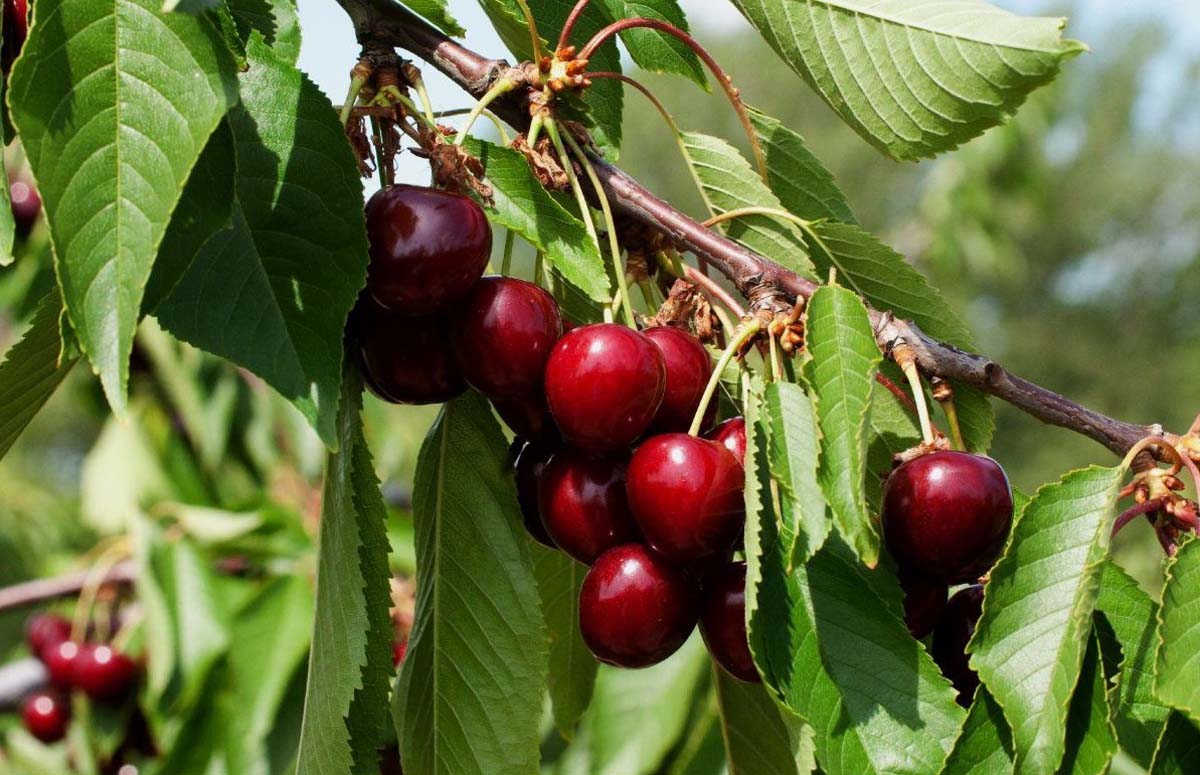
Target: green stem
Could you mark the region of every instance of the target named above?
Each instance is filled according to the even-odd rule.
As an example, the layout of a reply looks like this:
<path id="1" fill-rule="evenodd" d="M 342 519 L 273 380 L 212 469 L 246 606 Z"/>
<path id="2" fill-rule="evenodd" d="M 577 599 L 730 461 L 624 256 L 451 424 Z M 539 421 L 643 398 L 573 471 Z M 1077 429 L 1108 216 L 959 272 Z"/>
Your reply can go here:
<path id="1" fill-rule="evenodd" d="M 704 221 L 703 225 L 710 227 L 736 218 L 754 215 L 761 215 L 773 217 L 792 222 L 807 232 L 811 233 L 811 222 L 788 211 L 778 208 L 758 206 L 750 206 L 731 210 L 715 215 Z"/>
<path id="2" fill-rule="evenodd" d="M 544 268 L 545 260 L 545 255 L 542 251 L 538 251 L 536 255 L 534 271 L 534 283 L 540 286 L 544 286 L 545 274 Z"/>
<path id="3" fill-rule="evenodd" d="M 492 111 L 486 109 L 482 112 L 482 116 L 489 119 L 495 127 L 500 138 L 504 145 L 508 145 L 512 141 L 507 128 L 501 119 Z M 436 112 L 434 114 L 434 118 L 445 118 L 465 115 L 471 112 L 471 108 L 463 108 Z"/>
<path id="4" fill-rule="evenodd" d="M 782 361 L 776 337 L 768 335 L 769 345 L 769 353 L 771 378 L 776 382 L 781 381 L 783 377 L 782 370 Z"/>
<path id="5" fill-rule="evenodd" d="M 416 91 L 424 109 L 424 114 L 430 124 L 435 124 L 435 115 L 432 104 L 422 78 L 418 75 L 412 80 L 412 85 Z"/>
<path id="6" fill-rule="evenodd" d="M 917 410 L 923 441 L 927 445 L 931 445 L 935 439 L 930 419 L 923 386 L 915 361 L 909 360 L 901 365 L 902 370 L 909 384 Z"/>
<path id="7" fill-rule="evenodd" d="M 515 234 L 510 228 L 506 232 L 502 261 L 501 274 L 507 276 L 510 272 L 515 240 Z"/>
<path id="8" fill-rule="evenodd" d="M 952 440 L 956 449 L 960 451 L 965 451 L 966 449 L 959 422 L 956 407 L 952 398 L 941 403 L 950 431 Z"/>
<path id="9" fill-rule="evenodd" d="M 496 81 L 493 85 L 477 102 L 468 115 L 463 126 L 455 140 L 455 145 L 462 145 L 475 122 L 485 109 L 497 98 L 513 90 L 516 86 L 512 80 L 502 78 Z"/>
<path id="10" fill-rule="evenodd" d="M 541 46 L 541 41 L 535 18 L 526 0 L 516 0 L 525 18 L 526 23 L 531 39 L 531 50 L 533 53 L 533 60 L 534 64 L 540 66 L 542 60 L 545 56 Z"/>
<path id="11" fill-rule="evenodd" d="M 372 116 L 371 121 L 372 132 L 377 161 L 377 172 L 381 186 L 385 188 L 391 184 L 391 172 L 390 167 L 384 160 L 383 142 L 382 131 L 378 120 Z"/>
<path id="12" fill-rule="evenodd" d="M 761 321 L 756 318 L 752 318 L 741 326 L 733 335 L 716 364 L 708 382 L 689 430 L 689 435 L 694 436 L 699 435 L 707 408 L 720 382 L 722 374 L 730 362 L 744 345 L 760 332 L 762 325 Z"/>
<path id="13" fill-rule="evenodd" d="M 531 148 L 535 147 L 545 123 L 544 116 L 540 114 L 533 116 L 527 135 L 527 143 Z"/>
<path id="14" fill-rule="evenodd" d="M 357 102 L 358 96 L 366 82 L 366 79 L 362 77 L 354 77 L 351 80 L 348 92 L 344 102 L 339 116 L 341 125 L 345 128 L 348 124 L 352 116 L 354 108 Z"/>

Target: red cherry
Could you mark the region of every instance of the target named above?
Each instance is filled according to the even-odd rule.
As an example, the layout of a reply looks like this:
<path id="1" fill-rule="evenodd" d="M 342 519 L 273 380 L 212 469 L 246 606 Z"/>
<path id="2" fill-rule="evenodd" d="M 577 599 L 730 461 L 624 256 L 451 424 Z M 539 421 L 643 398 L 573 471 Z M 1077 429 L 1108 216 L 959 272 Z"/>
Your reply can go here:
<path id="1" fill-rule="evenodd" d="M 32 654 L 39 655 L 45 650 L 63 642 L 69 640 L 72 627 L 71 622 L 59 615 L 51 613 L 39 613 L 32 616 L 27 620 L 25 629 L 26 641 Z"/>
<path id="2" fill-rule="evenodd" d="M 538 500 L 539 483 L 545 468 L 556 448 L 555 446 L 534 441 L 523 443 L 514 464 L 514 471 L 518 500 L 526 530 L 532 538 L 551 549 L 557 548 L 547 531 L 541 518 Z"/>
<path id="3" fill-rule="evenodd" d="M 974 633 L 982 612 L 984 592 L 981 585 L 976 584 L 961 589 L 951 597 L 934 631 L 931 647 L 931 655 L 945 677 L 949 679 L 958 693 L 957 701 L 964 706 L 969 705 L 979 682 L 978 676 L 970 667 L 966 647 Z"/>
<path id="4" fill-rule="evenodd" d="M 562 321 L 557 304 L 551 295 L 537 285 L 513 278 L 490 276 L 481 279 L 470 292 L 460 309 L 456 309 L 451 332 L 451 342 L 461 370 L 470 385 L 492 399 L 513 400 L 542 392 L 545 365 L 551 350 L 562 334 Z"/>
<path id="5" fill-rule="evenodd" d="M 900 572 L 900 585 L 904 593 L 904 610 L 905 622 L 913 638 L 923 638 L 933 631 L 947 603 L 948 590 L 945 584 L 930 581 Z"/>
<path id="6" fill-rule="evenodd" d="M 433 404 L 447 401 L 466 391 L 466 385 L 451 354 L 445 320 L 435 317 L 412 318 L 391 314 L 366 298 L 356 311 L 355 327 L 358 333 L 365 384 L 380 398 L 389 402 L 405 404 Z"/>
<path id="7" fill-rule="evenodd" d="M 634 668 L 644 667 L 663 661 L 684 643 L 697 621 L 697 592 L 685 573 L 665 559 L 640 544 L 628 544 L 608 550 L 598 558 L 585 577 L 581 590 L 579 604 L 580 628 L 585 643 L 598 660 L 621 667 Z"/>
<path id="8" fill-rule="evenodd" d="M 657 347 L 642 333 L 617 324 L 593 324 L 575 329 L 563 336 L 553 349 L 546 368 L 545 388 L 550 411 L 565 440 L 572 445 L 592 450 L 616 450 L 628 445 L 646 429 L 662 401 L 666 382 L 665 364 Z"/>
<path id="9" fill-rule="evenodd" d="M 578 449 L 564 448 L 553 456 L 543 471 L 538 489 L 540 513 L 547 532 L 557 546 L 574 559 L 590 565 L 606 550 L 636 539 L 637 533 L 626 498 L 625 487 L 625 461 L 615 456 L 594 456 Z"/>
<path id="10" fill-rule="evenodd" d="M 744 465 L 746 449 L 746 425 L 743 417 L 737 416 L 724 421 L 706 433 L 704 437 L 717 442 L 724 446 Z"/>
<path id="11" fill-rule="evenodd" d="M 406 655 L 408 641 L 406 639 L 394 642 L 393 647 L 393 666 L 398 667 L 403 661 Z"/>
<path id="12" fill-rule="evenodd" d="M 50 744 L 60 741 L 65 737 L 70 718 L 70 707 L 66 699 L 56 693 L 46 692 L 35 692 L 25 699 L 22 709 L 22 717 L 25 730 L 43 743 Z"/>
<path id="13" fill-rule="evenodd" d="M 630 506 L 637 524 L 649 545 L 670 559 L 690 564 L 705 560 L 728 551 L 741 531 L 744 522 L 743 469 L 734 456 L 719 443 L 681 433 L 653 436 L 640 445 L 629 463 L 626 488 Z"/>
<path id="14" fill-rule="evenodd" d="M 707 351 L 698 339 L 682 328 L 667 326 L 648 328 L 644 333 L 655 345 L 663 356 L 666 369 L 666 386 L 663 400 L 651 424 L 651 431 L 660 433 L 688 431 L 713 370 L 713 362 Z M 712 399 L 706 409 L 702 429 L 710 426 L 716 414 L 717 402 Z"/>
<path id="15" fill-rule="evenodd" d="M 719 567 L 707 575 L 703 584 L 700 620 L 700 630 L 709 651 L 715 661 L 734 677 L 744 682 L 759 683 L 761 678 L 756 668 L 749 648 L 745 616 L 746 562 L 732 562 Z"/>
<path id="16" fill-rule="evenodd" d="M 24 238 L 31 232 L 41 214 L 41 200 L 38 190 L 31 180 L 21 178 L 9 177 L 11 211 L 14 218 L 15 229 L 18 236 Z"/>
<path id="17" fill-rule="evenodd" d="M 3 23 L 2 36 L 3 42 L 0 48 L 0 69 L 6 77 L 9 72 L 13 63 L 21 51 L 28 34 L 28 5 L 27 0 L 3 0 Z"/>
<path id="18" fill-rule="evenodd" d="M 78 660 L 81 654 L 87 647 L 69 640 L 49 645 L 39 653 L 39 658 L 46 667 L 50 683 L 58 689 L 69 690 L 76 686 Z"/>
<path id="19" fill-rule="evenodd" d="M 493 400 L 493 406 L 499 416 L 518 438 L 533 440 L 539 440 L 551 443 L 558 443 L 561 439 L 546 404 L 544 395 L 536 395 L 507 401 Z"/>
<path id="20" fill-rule="evenodd" d="M 481 277 L 490 255 L 491 231 L 482 209 L 471 199 L 454 193 L 410 185 L 392 185 L 377 191 L 366 204 L 366 220 L 370 249 L 368 288 L 371 294 L 383 307 L 405 315 L 427 315 L 442 310 L 451 302 L 464 297 Z"/>
<path id="21" fill-rule="evenodd" d="M 1008 481 L 1002 468 L 991 458 L 954 451 L 939 451 L 912 459 L 896 468 L 885 483 L 882 516 L 885 542 L 900 566 L 907 572 L 947 585 L 975 581 L 990 568 L 1002 550 L 1012 523 L 1013 504 Z"/>
<path id="22" fill-rule="evenodd" d="M 76 684 L 93 700 L 107 702 L 115 701 L 124 697 L 132 688 L 135 682 L 137 671 L 137 665 L 131 658 L 107 645 L 82 646 L 76 665 Z"/>

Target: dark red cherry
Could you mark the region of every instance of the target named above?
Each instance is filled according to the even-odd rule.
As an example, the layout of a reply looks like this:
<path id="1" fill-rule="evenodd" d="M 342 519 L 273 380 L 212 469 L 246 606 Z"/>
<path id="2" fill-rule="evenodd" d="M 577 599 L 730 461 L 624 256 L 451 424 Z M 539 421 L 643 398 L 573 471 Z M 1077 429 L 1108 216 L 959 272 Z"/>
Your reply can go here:
<path id="1" fill-rule="evenodd" d="M 905 622 L 913 638 L 923 638 L 933 631 L 947 603 L 948 589 L 945 584 L 930 581 L 901 572 L 899 580 L 904 594 L 904 612 Z"/>
<path id="2" fill-rule="evenodd" d="M 697 592 L 687 575 L 667 560 L 641 544 L 628 544 L 608 550 L 598 558 L 585 577 L 580 593 L 579 610 L 581 632 L 585 643 L 598 660 L 621 667 L 638 668 L 661 662 L 677 650 L 684 642 L 696 624 L 698 612 Z"/>
<path id="3" fill-rule="evenodd" d="M 545 364 L 554 345 L 562 335 L 562 321 L 557 304 L 551 295 L 537 285 L 514 278 L 491 276 L 481 279 L 454 313 L 451 334 L 451 342 L 461 370 L 470 385 L 491 399 L 510 400 L 532 396 L 542 392 Z"/>
<path id="4" fill-rule="evenodd" d="M 70 706 L 66 699 L 57 693 L 40 691 L 29 695 L 25 700 L 22 707 L 22 717 L 25 730 L 43 743 L 50 744 L 60 741 L 65 737 L 70 719 Z"/>
<path id="5" fill-rule="evenodd" d="M 516 436 L 523 439 L 538 440 L 557 444 L 561 439 L 547 407 L 544 394 L 504 401 L 493 400 L 493 406 L 499 416 Z"/>
<path id="6" fill-rule="evenodd" d="M 39 653 L 39 658 L 46 667 L 50 683 L 55 687 L 65 691 L 76 687 L 77 669 L 78 662 L 82 651 L 89 647 L 69 640 L 49 645 Z"/>
<path id="7" fill-rule="evenodd" d="M 690 564 L 706 560 L 729 550 L 742 529 L 744 522 L 743 469 L 731 452 L 715 441 L 675 433 L 653 436 L 639 446 L 629 463 L 626 486 L 630 508 L 647 543 L 669 559 Z"/>
<path id="8" fill-rule="evenodd" d="M 514 475 L 519 503 L 525 528 L 531 537 L 549 548 L 557 548 L 542 522 L 538 501 L 539 483 L 546 465 L 555 451 L 556 446 L 535 441 L 524 442 L 514 464 Z"/>
<path id="9" fill-rule="evenodd" d="M 0 49 L 0 69 L 6 77 L 13 63 L 19 54 L 27 37 L 28 27 L 28 5 L 27 0 L 3 0 L 3 14 L 2 45 Z"/>
<path id="10" fill-rule="evenodd" d="M 40 613 L 32 615 L 27 621 L 25 629 L 26 641 L 32 654 L 39 655 L 45 650 L 69 639 L 72 627 L 71 622 L 59 615 L 51 613 Z"/>
<path id="11" fill-rule="evenodd" d="M 483 211 L 472 199 L 454 193 L 410 185 L 391 185 L 376 192 L 366 204 L 366 222 L 370 248 L 368 290 L 380 305 L 404 315 L 427 315 L 445 309 L 449 303 L 465 297 L 481 276 L 489 259 L 491 247 L 491 231 Z"/>
<path id="12" fill-rule="evenodd" d="M 975 581 L 990 568 L 1002 550 L 1012 523 L 1013 504 L 1008 481 L 1002 468 L 992 458 L 955 451 L 939 451 L 906 461 L 893 471 L 885 484 L 882 514 L 883 533 L 887 547 L 905 572 L 949 585 Z"/>
<path id="13" fill-rule="evenodd" d="M 756 668 L 749 648 L 745 616 L 746 562 L 733 562 L 717 567 L 706 576 L 703 583 L 700 619 L 700 630 L 708 649 L 714 660 L 730 674 L 741 681 L 753 683 L 761 682 L 761 678 Z"/>
<path id="14" fill-rule="evenodd" d="M 403 661 L 406 655 L 408 641 L 406 639 L 393 642 L 393 666 L 398 667 Z"/>
<path id="15" fill-rule="evenodd" d="M 116 701 L 128 694 L 134 685 L 137 673 L 137 665 L 131 658 L 107 645 L 82 646 L 76 665 L 75 678 L 77 687 L 84 691 L 91 699 L 104 702 Z"/>
<path id="16" fill-rule="evenodd" d="M 592 564 L 600 554 L 613 547 L 636 540 L 637 532 L 625 496 L 625 459 L 612 455 L 595 455 L 569 447 L 554 454 L 542 473 L 538 491 L 540 513 L 547 532 L 555 544 L 568 555 L 585 564 Z"/>
<path id="17" fill-rule="evenodd" d="M 974 633 L 982 612 L 983 587 L 977 584 L 960 589 L 950 599 L 934 631 L 931 647 L 931 655 L 945 677 L 950 680 L 958 693 L 958 702 L 964 706 L 969 705 L 979 682 L 978 675 L 969 667 L 969 656 L 966 652 L 966 647 Z"/>
<path id="18" fill-rule="evenodd" d="M 562 337 L 553 349 L 546 369 L 545 388 L 550 411 L 565 440 L 571 445 L 592 450 L 616 450 L 628 445 L 645 431 L 662 401 L 666 382 L 665 364 L 658 349 L 644 334 L 617 324 L 592 324 L 572 330 Z"/>
<path id="19" fill-rule="evenodd" d="M 31 232 L 41 213 L 41 200 L 38 190 L 31 180 L 21 177 L 11 177 L 9 180 L 11 209 L 13 214 L 16 233 L 19 237 L 26 237 Z"/>
<path id="20" fill-rule="evenodd" d="M 705 437 L 721 444 L 733 454 L 739 462 L 744 464 L 746 449 L 746 429 L 744 417 L 738 416 L 725 420 L 705 434 Z"/>
<path id="21" fill-rule="evenodd" d="M 368 299 L 363 299 L 356 311 L 355 327 L 357 331 L 365 382 L 376 395 L 389 402 L 404 404 L 433 404 L 447 401 L 466 391 L 466 384 L 451 353 L 446 321 L 437 317 L 406 317 L 386 312 Z"/>
<path id="22" fill-rule="evenodd" d="M 706 349 L 696 337 L 679 327 L 659 326 L 647 329 L 644 333 L 662 353 L 666 369 L 666 385 L 663 400 L 650 426 L 652 432 L 660 433 L 688 431 L 713 370 L 713 362 Z M 702 430 L 711 425 L 716 413 L 717 401 L 711 400 L 706 409 Z"/>

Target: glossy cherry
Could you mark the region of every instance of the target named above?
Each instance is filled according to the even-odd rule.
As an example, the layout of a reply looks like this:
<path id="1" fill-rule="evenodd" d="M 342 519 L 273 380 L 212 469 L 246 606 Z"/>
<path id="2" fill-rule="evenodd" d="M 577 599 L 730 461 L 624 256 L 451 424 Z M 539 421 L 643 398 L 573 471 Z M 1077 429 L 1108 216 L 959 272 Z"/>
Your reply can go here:
<path id="1" fill-rule="evenodd" d="M 904 593 L 904 616 L 907 627 L 914 638 L 923 638 L 933 631 L 947 604 L 948 590 L 946 585 L 938 582 L 934 582 L 900 572 L 900 585 Z"/>
<path id="2" fill-rule="evenodd" d="M 404 404 L 426 404 L 443 403 L 464 392 L 467 386 L 450 351 L 446 321 L 436 317 L 412 318 L 393 314 L 380 308 L 368 299 L 363 299 L 356 311 L 356 326 L 364 375 L 367 386 L 379 397 L 390 402 Z"/>
<path id="3" fill-rule="evenodd" d="M 546 465 L 556 450 L 557 446 L 529 440 L 522 445 L 514 463 L 514 475 L 519 503 L 525 528 L 531 537 L 549 548 L 557 548 L 542 522 L 538 500 L 539 483 Z"/>
<path id="4" fill-rule="evenodd" d="M 482 275 L 490 255 L 491 231 L 482 209 L 471 199 L 454 193 L 410 185 L 391 185 L 376 192 L 366 204 L 366 220 L 370 249 L 368 289 L 379 304 L 398 313 L 408 315 L 427 315 L 445 309 L 449 303 L 465 297 Z"/>
<path id="5" fill-rule="evenodd" d="M 574 559 L 590 565 L 606 550 L 637 539 L 637 531 L 630 513 L 625 491 L 625 459 L 614 455 L 598 455 L 567 447 L 554 454 L 542 473 L 539 485 L 539 508 L 546 531 L 556 545 Z"/>
<path id="6" fill-rule="evenodd" d="M 666 385 L 663 400 L 651 423 L 650 431 L 659 433 L 688 431 L 713 370 L 713 362 L 700 340 L 680 327 L 659 326 L 647 329 L 644 333 L 654 344 L 663 356 L 666 369 Z M 716 413 L 717 401 L 709 401 L 705 414 L 702 430 L 711 425 Z"/>
<path id="7" fill-rule="evenodd" d="M 638 526 L 649 545 L 670 559 L 689 564 L 705 561 L 729 551 L 744 525 L 743 469 L 732 453 L 718 442 L 678 433 L 653 436 L 639 446 L 629 463 L 626 486 L 629 504 Z"/>
<path id="8" fill-rule="evenodd" d="M 981 615 L 984 594 L 982 585 L 977 584 L 962 588 L 951 597 L 934 631 L 931 647 L 931 655 L 945 677 L 949 679 L 958 693 L 957 701 L 965 707 L 969 705 L 979 683 L 979 678 L 969 665 L 969 656 L 966 652 L 966 647 L 974 633 Z"/>
<path id="9" fill-rule="evenodd" d="M 491 401 L 498 415 L 516 436 L 523 439 L 557 443 L 561 438 L 547 407 L 544 395 L 540 394 L 506 401 L 496 400 Z"/>
<path id="10" fill-rule="evenodd" d="M 104 702 L 116 701 L 127 695 L 134 686 L 137 673 L 137 665 L 130 657 L 108 645 L 86 645 L 81 648 L 75 671 L 75 682 L 77 687 L 82 690 L 93 700 Z"/>
<path id="11" fill-rule="evenodd" d="M 490 276 L 481 279 L 455 311 L 451 331 L 451 342 L 461 370 L 470 385 L 491 399 L 511 400 L 541 394 L 546 363 L 551 350 L 562 334 L 562 320 L 557 303 L 551 295 L 537 285 L 514 278 Z"/>
<path id="12" fill-rule="evenodd" d="M 592 324 L 569 331 L 555 346 L 547 363 L 545 388 L 550 411 L 563 437 L 569 444 L 591 450 L 616 450 L 628 445 L 645 431 L 662 401 L 666 383 L 666 368 L 660 351 L 644 334 L 617 324 Z"/>
<path id="13" fill-rule="evenodd" d="M 39 658 L 46 667 L 50 683 L 55 687 L 64 691 L 76 687 L 77 667 L 81 653 L 89 647 L 70 640 L 66 640 L 55 644 L 50 644 L 39 653 Z"/>
<path id="14" fill-rule="evenodd" d="M 22 708 L 22 718 L 25 730 L 43 743 L 50 744 L 60 741 L 65 737 L 70 719 L 70 707 L 67 699 L 54 692 L 36 692 L 25 698 Z"/>
<path id="15" fill-rule="evenodd" d="M 638 668 L 661 662 L 677 650 L 684 642 L 696 624 L 698 612 L 698 593 L 688 576 L 666 559 L 641 544 L 628 544 L 608 550 L 598 558 L 585 577 L 580 593 L 579 610 L 581 633 L 586 644 L 599 661 L 621 667 Z"/>
<path id="16" fill-rule="evenodd" d="M 0 46 L 0 68 L 5 76 L 9 73 L 13 63 L 19 54 L 27 37 L 28 29 L 28 0 L 3 0 L 3 13 L 2 46 Z"/>
<path id="17" fill-rule="evenodd" d="M 885 484 L 882 514 L 882 524 L 885 541 L 890 551 L 905 572 L 946 584 L 973 582 L 989 569 L 1002 550 L 1012 523 L 1013 504 L 1008 481 L 1002 468 L 991 458 L 954 451 L 939 451 L 917 457 L 902 464 L 892 472 Z"/>
<path id="18" fill-rule="evenodd" d="M 749 648 L 745 617 L 746 562 L 730 562 L 717 567 L 706 576 L 703 583 L 700 619 L 700 630 L 709 651 L 716 662 L 734 677 L 744 682 L 757 683 L 762 681 L 756 668 Z"/>
<path id="19" fill-rule="evenodd" d="M 45 650 L 69 639 L 72 627 L 71 622 L 62 616 L 51 613 L 40 613 L 32 615 L 27 621 L 25 628 L 26 641 L 32 654 L 39 655 Z"/>
<path id="20" fill-rule="evenodd" d="M 746 425 L 743 417 L 738 416 L 723 421 L 705 434 L 705 438 L 718 442 L 724 446 L 744 465 L 746 450 Z"/>

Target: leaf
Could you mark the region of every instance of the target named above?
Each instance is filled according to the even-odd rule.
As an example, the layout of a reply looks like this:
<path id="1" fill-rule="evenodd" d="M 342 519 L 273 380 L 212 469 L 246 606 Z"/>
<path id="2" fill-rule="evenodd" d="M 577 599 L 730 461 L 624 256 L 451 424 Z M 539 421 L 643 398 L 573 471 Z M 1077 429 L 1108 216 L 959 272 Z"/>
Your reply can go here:
<path id="1" fill-rule="evenodd" d="M 161 11 L 164 13 L 177 12 L 189 14 L 195 14 L 215 8 L 219 4 L 219 0 L 163 0 Z"/>
<path id="2" fill-rule="evenodd" d="M 1103 567 L 1096 608 L 1120 645 L 1122 656 L 1119 673 L 1113 693 L 1115 702 L 1114 719 L 1121 747 L 1144 767 L 1150 767 L 1158 738 L 1170 712 L 1154 695 L 1154 674 L 1158 651 L 1156 628 L 1159 606 L 1138 585 L 1136 581 L 1110 560 Z"/>
<path id="3" fill-rule="evenodd" d="M 817 421 L 822 437 L 819 479 L 839 533 L 848 540 L 863 563 L 873 568 L 879 557 L 879 537 L 866 506 L 864 483 L 866 467 L 866 425 L 874 373 L 881 358 L 865 309 L 854 292 L 835 286 L 823 286 L 809 300 L 807 316 L 807 344 L 813 358 L 810 363 Z"/>
<path id="4" fill-rule="evenodd" d="M 716 215 L 749 207 L 782 209 L 781 203 L 737 149 L 722 139 L 695 132 L 682 132 L 681 137 L 692 173 L 711 212 Z M 754 214 L 738 217 L 721 225 L 728 237 L 788 269 L 811 279 L 816 276 L 803 239 L 794 224 L 773 216 Z"/>
<path id="5" fill-rule="evenodd" d="M 781 58 L 809 84 L 862 137 L 895 159 L 912 160 L 954 148 L 1000 122 L 1020 105 L 1031 91 L 1055 78 L 1063 61 L 1086 49 L 1082 44 L 1061 38 L 1065 19 L 1020 17 L 978 0 L 733 0 L 735 4 Z"/>
<path id="6" fill-rule="evenodd" d="M 709 686 L 695 704 L 692 715 L 686 725 L 687 731 L 671 758 L 669 767 L 659 769 L 664 775 L 711 775 L 722 772 L 727 765 L 726 749 L 715 687 Z"/>
<path id="7" fill-rule="evenodd" d="M 247 49 L 249 69 L 239 77 L 243 103 L 229 115 L 235 139 L 238 176 L 232 228 L 214 234 L 203 246 L 187 272 L 158 310 L 159 321 L 176 337 L 228 359 L 258 375 L 297 406 L 329 447 L 337 442 L 336 422 L 345 320 L 365 280 L 367 250 L 360 183 L 354 158 L 329 101 L 300 71 L 278 58 L 255 34 Z"/>
<path id="8" fill-rule="evenodd" d="M 1152 765 L 1149 770 L 1149 775 L 1189 775 L 1196 772 L 1200 765 L 1200 731 L 1180 713 L 1175 712 L 1170 715 L 1161 735 Z"/>
<path id="9" fill-rule="evenodd" d="M 4 457 L 25 429 L 65 378 L 78 359 L 75 355 L 63 354 L 59 323 L 62 307 L 61 298 L 56 288 L 40 301 L 27 329 L 21 339 L 10 347 L 0 365 L 0 460 Z"/>
<path id="10" fill-rule="evenodd" d="M 402 4 L 421 16 L 448 35 L 454 37 L 460 37 L 465 35 L 466 31 L 448 11 L 446 0 L 401 0 Z"/>
<path id="11" fill-rule="evenodd" d="M 802 136 L 773 117 L 756 110 L 750 110 L 750 116 L 755 132 L 767 160 L 769 187 L 785 208 L 799 217 L 810 220 L 828 219 L 853 224 L 857 222 L 843 193 L 837 188 L 832 175 L 809 149 Z"/>
<path id="12" fill-rule="evenodd" d="M 1063 758 L 1068 706 L 1080 672 L 1103 565 L 1108 553 L 1114 509 L 1125 469 L 1092 467 L 1066 474 L 1060 481 L 1041 487 L 1015 522 L 1006 551 L 993 569 L 985 593 L 982 617 L 969 647 L 972 666 L 1003 709 L 1013 731 L 1017 773 L 1045 773 L 1055 770 Z"/>
<path id="13" fill-rule="evenodd" d="M 561 552 L 531 545 L 533 556 L 533 570 L 537 583 L 549 646 L 549 690 L 556 728 L 565 740 L 570 740 L 574 736 L 575 726 L 591 701 L 598 665 L 583 641 L 579 626 L 578 598 L 587 568 Z"/>
<path id="14" fill-rule="evenodd" d="M 125 408 L 128 365 L 143 294 L 158 247 L 194 164 L 227 109 L 237 101 L 233 60 L 207 17 L 158 13 L 159 0 L 38 0 L 29 38 L 11 74 L 9 98 L 13 116 L 42 196 L 55 253 L 57 274 L 72 328 L 101 382 L 110 404 L 119 411 Z"/>
<path id="15" fill-rule="evenodd" d="M 829 532 L 829 522 L 826 515 L 826 504 L 817 475 L 820 447 L 820 434 L 810 399 L 798 385 L 774 381 L 766 386 L 763 404 L 763 418 L 767 425 L 769 443 L 768 461 L 772 476 L 778 484 L 783 512 L 790 521 L 793 540 L 789 553 L 793 564 L 803 563 L 821 548 Z"/>
<path id="16" fill-rule="evenodd" d="M 720 669 L 714 667 L 720 709 L 730 775 L 800 775 L 814 771 L 816 763 L 812 746 L 812 729 L 793 717 L 789 717 L 775 702 L 762 685 L 742 683 Z"/>
<path id="17" fill-rule="evenodd" d="M 487 181 L 493 186 L 493 204 L 485 208 L 490 220 L 519 234 L 545 255 L 548 260 L 568 282 L 597 302 L 609 299 L 609 279 L 598 246 L 588 233 L 584 224 L 555 200 L 541 185 L 520 152 L 483 141 L 472 141 L 467 144 L 485 165 Z"/>
<path id="18" fill-rule="evenodd" d="M 418 461 L 414 492 L 418 572 L 417 607 L 407 654 L 394 692 L 393 709 L 405 772 L 409 775 L 503 775 L 536 772 L 539 759 L 539 731 L 547 669 L 546 631 L 542 619 L 530 551 L 518 511 L 514 487 L 507 462 L 507 444 L 486 400 L 472 392 L 445 405 L 423 444 Z"/>
<path id="19" fill-rule="evenodd" d="M 942 775 L 995 775 L 1012 772 L 1013 758 L 1011 732 L 999 706 L 987 691 L 986 687 L 980 687 L 977 691 L 960 734 L 941 772 Z"/>
<path id="20" fill-rule="evenodd" d="M 316 608 L 296 774 L 301 775 L 340 775 L 378 772 L 378 751 L 386 739 L 386 707 L 392 668 L 393 629 L 389 612 L 391 605 L 386 513 L 370 452 L 362 435 L 361 412 L 362 381 L 355 367 L 348 367 L 343 381 L 341 406 L 337 422 L 337 451 L 329 455 L 324 486 L 317 579 Z"/>
<path id="21" fill-rule="evenodd" d="M 225 0 L 243 44 L 247 44 L 255 31 L 262 35 L 264 41 L 280 59 L 295 66 L 299 56 L 301 45 L 301 26 L 295 0 Z"/>
<path id="22" fill-rule="evenodd" d="M 1096 637 L 1089 637 L 1079 678 L 1068 712 L 1065 754 L 1058 772 L 1085 775 L 1106 772 L 1118 747 L 1115 728 L 1112 721 L 1107 688 Z"/>
<path id="23" fill-rule="evenodd" d="M 2 154 L 0 154 L 0 267 L 10 266 L 15 258 L 13 252 L 15 237 L 15 221 L 12 209 L 9 178 L 5 168 L 5 161 Z M 3 85 L 0 85 L 0 113 L 6 112 L 3 106 Z"/>
<path id="24" fill-rule="evenodd" d="M 694 52 L 686 45 L 671 35 L 651 29 L 634 28 L 623 31 L 620 36 L 631 57 L 640 69 L 657 73 L 672 73 L 684 76 L 703 88 L 708 88 L 704 67 Z M 689 29 L 685 15 L 677 0 L 605 0 L 611 19 L 648 18 L 667 22 L 686 33 Z"/>
<path id="25" fill-rule="evenodd" d="M 1155 688 L 1158 699 L 1187 716 L 1193 723 L 1200 724 L 1200 681 L 1196 680 L 1197 661 L 1200 657 L 1200 582 L 1200 541 L 1192 540 L 1185 542 L 1167 563 L 1162 605 L 1158 617 L 1158 641 L 1159 645 L 1155 675 Z"/>

